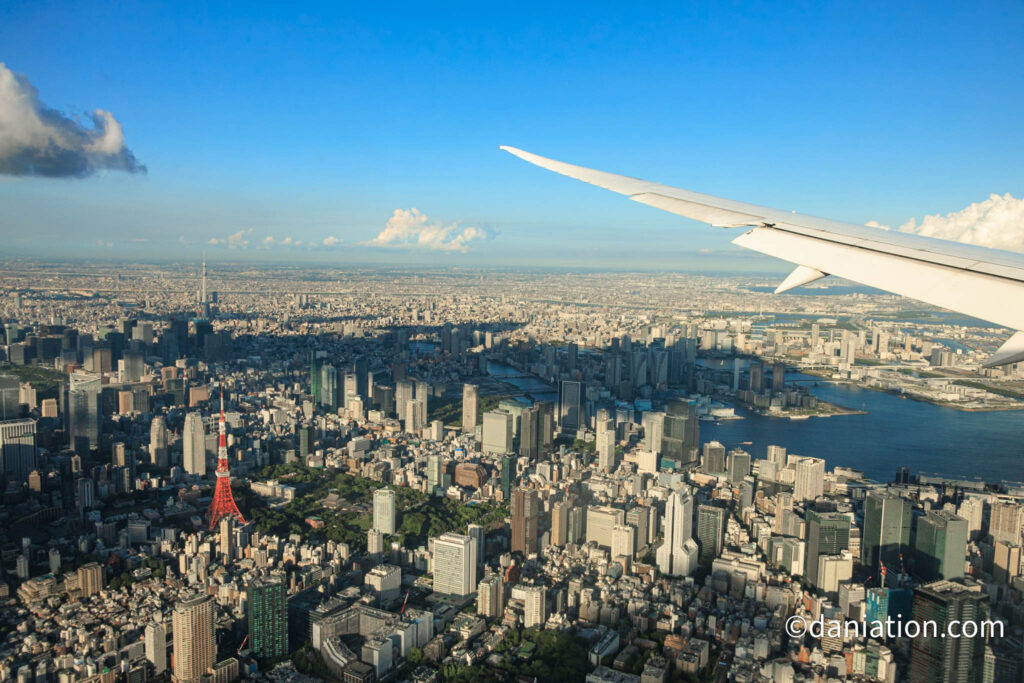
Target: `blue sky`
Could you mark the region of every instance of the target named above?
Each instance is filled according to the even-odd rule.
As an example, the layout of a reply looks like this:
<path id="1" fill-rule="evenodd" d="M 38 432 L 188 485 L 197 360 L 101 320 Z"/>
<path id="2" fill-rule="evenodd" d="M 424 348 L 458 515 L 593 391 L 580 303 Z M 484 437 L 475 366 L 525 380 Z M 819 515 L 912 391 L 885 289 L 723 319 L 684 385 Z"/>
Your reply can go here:
<path id="1" fill-rule="evenodd" d="M 1024 194 L 1024 3 L 770 3 L 702 4 L 552 3 L 531 5 L 336 3 L 299 7 L 226 2 L 218 9 L 187 3 L 8 2 L 0 5 L 0 61 L 33 84 L 44 104 L 71 114 L 108 109 L 123 127 L 127 146 L 148 169 L 146 175 L 107 171 L 76 179 L 0 176 L 0 236 L 13 254 L 196 259 L 203 248 L 215 259 L 550 265 L 700 269 L 767 269 L 774 262 L 729 246 L 730 235 L 535 168 L 497 150 L 504 143 L 571 162 L 715 194 L 851 221 L 900 225 L 912 217 L 957 211 L 994 193 Z M 368 246 L 396 211 L 417 208 L 425 226 L 474 227 L 491 237 L 467 241 L 467 251 Z"/>

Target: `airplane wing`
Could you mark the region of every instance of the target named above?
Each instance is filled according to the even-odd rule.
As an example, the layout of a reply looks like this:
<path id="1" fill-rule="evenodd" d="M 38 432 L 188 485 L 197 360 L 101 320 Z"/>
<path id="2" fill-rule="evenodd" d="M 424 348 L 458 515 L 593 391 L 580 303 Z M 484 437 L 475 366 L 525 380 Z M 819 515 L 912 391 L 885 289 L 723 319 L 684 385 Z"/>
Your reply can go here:
<path id="1" fill-rule="evenodd" d="M 830 275 L 834 275 L 1001 325 L 1016 332 L 983 364 L 988 367 L 1024 361 L 1024 271 L 1024 254 L 1015 253 L 836 221 L 721 198 L 557 161 L 503 145 L 501 149 L 543 168 L 628 196 L 635 201 L 722 228 L 749 228 L 732 243 L 797 264 L 795 270 L 777 287 L 776 294 Z"/>

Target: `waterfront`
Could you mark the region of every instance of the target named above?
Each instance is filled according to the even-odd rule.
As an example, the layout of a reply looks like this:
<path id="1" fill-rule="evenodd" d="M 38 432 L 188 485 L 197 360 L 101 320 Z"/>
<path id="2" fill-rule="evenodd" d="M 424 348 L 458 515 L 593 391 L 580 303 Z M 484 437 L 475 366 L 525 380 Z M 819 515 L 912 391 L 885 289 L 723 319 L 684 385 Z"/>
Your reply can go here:
<path id="1" fill-rule="evenodd" d="M 730 448 L 749 441 L 743 448 L 757 458 L 764 457 L 768 444 L 782 445 L 791 453 L 825 458 L 829 467 L 844 466 L 859 469 L 876 481 L 890 481 L 899 466 L 908 466 L 913 473 L 927 472 L 947 477 L 981 479 L 989 482 L 1024 480 L 1024 450 L 1019 439 L 1024 426 L 1024 414 L 1018 411 L 984 412 L 966 412 L 900 397 L 850 384 L 822 383 L 812 387 L 812 392 L 822 400 L 867 412 L 862 414 L 794 421 L 769 417 L 737 407 L 736 412 L 746 419 L 718 423 L 702 423 L 701 441 L 716 439 Z"/>
<path id="2" fill-rule="evenodd" d="M 701 441 L 718 440 L 729 448 L 741 445 L 756 458 L 764 458 L 768 444 L 782 445 L 791 453 L 825 458 L 829 467 L 843 466 L 858 469 L 876 481 L 890 481 L 899 466 L 908 466 L 913 473 L 929 473 L 951 478 L 983 479 L 988 482 L 1024 480 L 1024 448 L 1019 440 L 1024 427 L 1024 414 L 1020 411 L 966 412 L 859 387 L 853 384 L 825 382 L 811 376 L 790 372 L 786 379 L 815 382 L 810 389 L 819 399 L 863 413 L 793 420 L 767 416 L 736 406 L 736 414 L 744 419 L 701 423 Z M 487 362 L 487 374 L 515 386 L 536 400 L 557 400 L 557 392 L 541 380 L 499 363 Z M 715 365 L 714 360 L 701 363 Z"/>

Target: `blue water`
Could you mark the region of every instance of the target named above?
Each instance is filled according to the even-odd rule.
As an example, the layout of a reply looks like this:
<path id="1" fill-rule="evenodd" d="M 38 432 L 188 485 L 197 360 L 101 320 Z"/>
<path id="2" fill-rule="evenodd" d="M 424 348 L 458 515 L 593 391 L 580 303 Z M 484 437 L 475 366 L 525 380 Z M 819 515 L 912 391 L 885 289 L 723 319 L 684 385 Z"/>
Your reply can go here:
<path id="1" fill-rule="evenodd" d="M 748 440 L 753 443 L 742 447 L 757 457 L 764 457 L 769 444 L 783 445 L 791 453 L 825 458 L 828 467 L 845 466 L 862 470 L 871 479 L 890 482 L 898 466 L 905 465 L 914 473 L 929 473 L 951 478 L 981 479 L 988 482 L 1024 480 L 1024 445 L 1020 442 L 1024 429 L 1024 411 L 965 412 L 846 384 L 818 384 L 811 391 L 821 399 L 851 408 L 868 411 L 866 415 L 847 415 L 794 421 L 764 416 L 737 408 L 743 420 L 701 424 L 701 440 L 716 439 L 730 448 Z"/>

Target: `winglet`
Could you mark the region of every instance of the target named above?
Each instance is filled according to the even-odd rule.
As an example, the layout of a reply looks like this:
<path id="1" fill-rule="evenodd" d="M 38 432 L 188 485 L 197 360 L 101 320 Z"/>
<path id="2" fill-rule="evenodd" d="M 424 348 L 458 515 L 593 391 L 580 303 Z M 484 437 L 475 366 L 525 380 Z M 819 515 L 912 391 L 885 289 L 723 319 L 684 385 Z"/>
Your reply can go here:
<path id="1" fill-rule="evenodd" d="M 826 277 L 827 274 L 816 269 L 802 265 L 798 265 L 784 280 L 776 289 L 774 293 L 779 294 L 820 279 Z"/>
<path id="2" fill-rule="evenodd" d="M 988 368 L 1024 361 L 1024 332 L 1017 331 L 991 356 L 983 363 L 983 367 Z"/>

